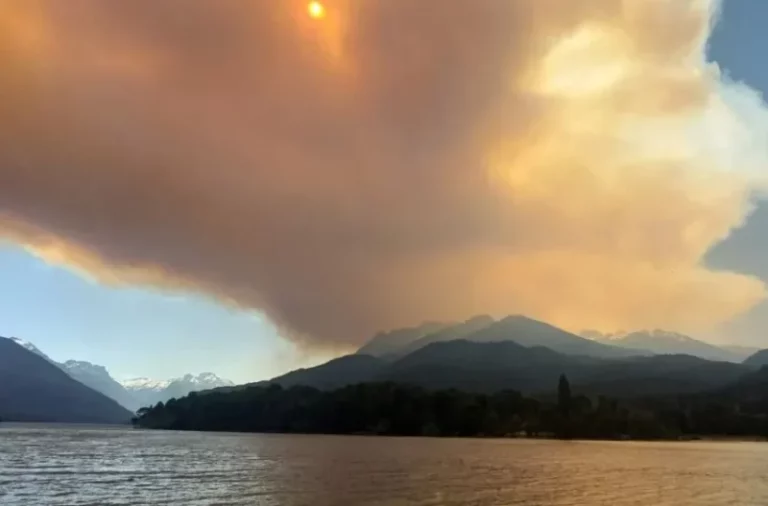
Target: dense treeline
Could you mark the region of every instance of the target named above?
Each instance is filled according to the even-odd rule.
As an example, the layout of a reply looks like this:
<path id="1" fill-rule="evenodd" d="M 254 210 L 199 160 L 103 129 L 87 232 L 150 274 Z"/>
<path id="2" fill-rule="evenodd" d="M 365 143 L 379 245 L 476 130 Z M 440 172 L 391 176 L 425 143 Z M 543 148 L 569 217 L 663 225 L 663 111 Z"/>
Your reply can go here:
<path id="1" fill-rule="evenodd" d="M 513 436 L 581 438 L 674 438 L 699 435 L 760 436 L 768 434 L 768 424 L 761 408 L 748 413 L 739 405 L 714 397 L 705 396 L 671 399 L 651 399 L 625 404 L 602 397 L 592 399 L 572 394 L 566 377 L 560 377 L 557 398 L 550 401 L 525 397 L 514 391 L 503 391 L 490 395 L 463 392 L 455 390 L 429 391 L 416 387 L 391 383 L 360 384 L 327 392 L 308 387 L 295 387 L 284 389 L 277 385 L 245 388 L 231 391 L 194 394 L 140 410 L 134 422 L 137 426 L 158 429 L 297 433 L 400 435 L 411 436 Z"/>

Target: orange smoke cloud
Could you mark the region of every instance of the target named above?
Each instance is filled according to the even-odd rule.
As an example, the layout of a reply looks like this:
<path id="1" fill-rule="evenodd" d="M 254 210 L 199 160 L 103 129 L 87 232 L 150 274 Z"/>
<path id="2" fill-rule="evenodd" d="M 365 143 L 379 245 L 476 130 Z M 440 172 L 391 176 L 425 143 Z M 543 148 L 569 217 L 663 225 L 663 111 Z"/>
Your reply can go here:
<path id="1" fill-rule="evenodd" d="M 706 269 L 702 260 L 707 251 L 743 221 L 750 209 L 750 195 L 763 186 L 767 151 L 757 139 L 767 131 L 766 111 L 755 92 L 725 80 L 703 54 L 717 5 L 714 0 L 655 0 L 651 1 L 571 0 L 444 2 L 440 0 L 327 0 L 322 16 L 307 16 L 307 1 L 253 2 L 201 1 L 8 0 L 0 8 L 0 234 L 52 262 L 67 265 L 106 282 L 147 284 L 203 292 L 242 306 L 264 311 L 291 336 L 331 345 L 356 343 L 376 330 L 430 320 L 457 320 L 479 313 L 525 313 L 571 329 L 661 327 L 687 331 L 708 328 L 752 307 L 766 295 L 758 279 Z"/>

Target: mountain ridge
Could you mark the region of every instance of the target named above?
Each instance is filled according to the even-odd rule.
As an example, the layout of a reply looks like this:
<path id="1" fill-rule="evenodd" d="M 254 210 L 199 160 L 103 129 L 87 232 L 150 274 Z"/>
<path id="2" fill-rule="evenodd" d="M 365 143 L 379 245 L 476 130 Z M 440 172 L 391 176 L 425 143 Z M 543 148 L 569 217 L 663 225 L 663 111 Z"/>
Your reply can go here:
<path id="1" fill-rule="evenodd" d="M 455 324 L 449 323 L 426 322 L 418 326 L 403 328 L 384 332 L 380 332 L 375 335 L 358 349 L 357 354 L 375 356 L 379 357 L 397 353 L 400 348 L 419 339 L 424 336 L 441 330 Z"/>
<path id="2" fill-rule="evenodd" d="M 86 361 L 72 360 L 68 360 L 62 363 L 55 363 L 73 378 L 91 388 L 104 394 L 118 402 L 119 404 L 133 412 L 137 410 L 141 407 L 137 399 L 109 374 L 108 370 L 103 366 L 94 364 Z"/>
<path id="3" fill-rule="evenodd" d="M 180 377 L 163 380 L 159 380 L 148 378 L 135 378 L 121 381 L 122 386 L 137 399 L 140 405 L 144 407 L 167 401 L 172 398 L 177 398 L 185 396 L 194 391 L 201 391 L 224 387 L 234 386 L 234 382 L 222 378 L 211 372 L 203 372 L 195 375 L 189 373 Z"/>
<path id="4" fill-rule="evenodd" d="M 663 355 L 616 357 L 602 357 L 564 354 L 542 346 L 527 347 L 512 341 L 474 342 L 467 339 L 432 343 L 395 361 L 359 354 L 348 355 L 312 368 L 300 369 L 258 384 L 262 385 L 272 383 L 285 387 L 308 386 L 327 391 L 359 383 L 388 382 L 411 384 L 432 390 L 454 389 L 484 393 L 510 389 L 530 394 L 541 394 L 552 385 L 552 378 L 564 374 L 585 392 L 598 395 L 631 396 L 666 394 L 685 394 L 720 386 L 741 376 L 751 370 L 747 366 L 726 362 L 716 362 L 686 355 Z"/>
<path id="5" fill-rule="evenodd" d="M 114 400 L 74 379 L 51 360 L 23 345 L 18 343 L 18 339 L 0 337 L 0 418 L 5 420 L 37 422 L 94 423 L 116 424 L 130 422 L 132 413 Z"/>
<path id="6" fill-rule="evenodd" d="M 743 356 L 719 346 L 676 332 L 655 329 L 653 330 L 642 330 L 630 332 L 623 332 L 612 334 L 603 334 L 593 331 L 586 331 L 582 334 L 595 341 L 617 347 L 646 350 L 655 354 L 688 354 L 709 360 L 733 362 L 737 363 L 743 361 Z"/>
<path id="7" fill-rule="evenodd" d="M 88 387 L 116 401 L 123 407 L 133 412 L 142 407 L 159 402 L 164 402 L 174 397 L 180 397 L 192 392 L 233 385 L 231 381 L 224 379 L 211 372 L 204 372 L 197 374 L 186 374 L 182 376 L 166 380 L 158 380 L 147 378 L 137 378 L 129 380 L 118 381 L 112 377 L 106 367 L 86 361 L 70 359 L 63 362 L 58 362 L 52 359 L 32 342 L 16 337 L 5 338 L 41 358 L 60 369 L 70 377 Z"/>
<path id="8" fill-rule="evenodd" d="M 759 368 L 764 367 L 768 365 L 768 349 L 764 349 L 756 352 L 744 360 L 742 363 L 750 367 Z"/>
<path id="9" fill-rule="evenodd" d="M 562 353 L 606 357 L 618 357 L 648 354 L 647 350 L 642 350 L 602 343 L 568 332 L 553 325 L 521 315 L 510 315 L 498 320 L 486 315 L 478 315 L 460 323 L 454 324 L 425 324 L 417 327 L 400 329 L 387 333 L 378 333 L 355 352 L 360 355 L 368 355 L 393 360 L 401 357 L 431 343 L 462 339 L 475 342 L 511 341 L 526 346 L 545 346 Z M 425 332 L 426 325 L 433 325 L 433 332 Z"/>

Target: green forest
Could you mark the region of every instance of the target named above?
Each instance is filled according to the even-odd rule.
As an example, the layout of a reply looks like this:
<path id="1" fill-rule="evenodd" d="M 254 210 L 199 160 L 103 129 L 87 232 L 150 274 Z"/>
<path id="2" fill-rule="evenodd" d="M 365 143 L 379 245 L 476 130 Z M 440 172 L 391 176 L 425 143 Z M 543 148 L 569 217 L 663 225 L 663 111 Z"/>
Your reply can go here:
<path id="1" fill-rule="evenodd" d="M 278 433 L 345 434 L 452 437 L 547 437 L 589 439 L 677 439 L 704 436 L 765 437 L 768 433 L 768 404 L 760 394 L 739 398 L 732 391 L 712 392 L 704 394 L 624 400 L 610 399 L 602 396 L 590 397 L 573 392 L 567 377 L 553 378 L 553 395 L 537 398 L 524 396 L 516 391 L 505 390 L 492 394 L 469 393 L 453 389 L 433 391 L 414 386 L 394 383 L 362 383 L 330 391 L 301 386 L 286 388 L 276 385 L 247 387 L 233 390 L 198 393 L 140 410 L 134 420 L 134 426 L 155 429 Z M 764 369 L 739 388 L 740 393 L 762 392 L 768 374 Z"/>

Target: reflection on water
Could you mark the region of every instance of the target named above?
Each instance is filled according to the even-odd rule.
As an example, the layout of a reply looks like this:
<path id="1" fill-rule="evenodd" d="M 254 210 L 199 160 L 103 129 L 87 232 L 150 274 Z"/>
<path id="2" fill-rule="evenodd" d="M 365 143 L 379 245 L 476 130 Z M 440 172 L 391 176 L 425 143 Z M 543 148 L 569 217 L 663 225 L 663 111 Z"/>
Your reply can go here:
<path id="1" fill-rule="evenodd" d="M 479 505 L 768 505 L 768 443 L 625 443 L 335 437 L 156 432 L 125 429 L 72 428 L 28 426 L 0 426 L 0 502 L 3 506 L 58 505 L 130 505 L 163 504 L 194 505 Z"/>

